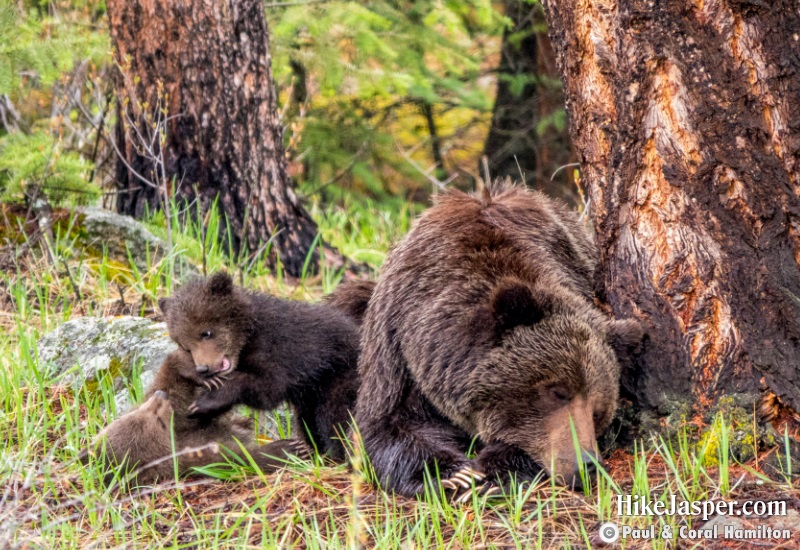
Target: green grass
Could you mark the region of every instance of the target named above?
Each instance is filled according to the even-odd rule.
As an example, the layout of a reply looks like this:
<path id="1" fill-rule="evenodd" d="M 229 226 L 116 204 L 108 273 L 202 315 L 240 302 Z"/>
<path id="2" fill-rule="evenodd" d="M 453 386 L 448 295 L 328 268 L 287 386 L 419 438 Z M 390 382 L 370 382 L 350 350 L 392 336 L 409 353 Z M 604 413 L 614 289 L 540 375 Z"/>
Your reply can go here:
<path id="1" fill-rule="evenodd" d="M 223 221 L 213 212 L 203 224 L 184 222 L 173 216 L 173 250 L 158 262 L 149 262 L 145 269 L 81 250 L 68 224 L 48 242 L 27 235 L 2 250 L 14 265 L 0 274 L 0 436 L 5 443 L 0 455 L 0 547 L 158 547 L 243 548 L 251 546 L 321 548 L 581 548 L 598 546 L 598 526 L 606 520 L 645 528 L 651 524 L 697 525 L 691 517 L 637 518 L 616 516 L 617 494 L 649 495 L 652 500 L 740 498 L 769 491 L 776 499 L 796 495 L 791 479 L 791 463 L 784 463 L 786 478 L 775 483 L 751 468 L 738 465 L 728 451 L 730 433 L 722 416 L 711 428 L 711 435 L 696 442 L 685 429 L 669 440 L 656 436 L 637 443 L 634 453 L 615 456 L 583 494 L 572 493 L 549 480 L 514 487 L 508 494 L 491 500 L 476 496 L 467 505 L 453 505 L 440 490 L 431 487 L 420 500 L 397 497 L 375 490 L 368 459 L 358 444 L 351 450 L 353 467 L 295 460 L 283 471 L 265 477 L 247 459 L 204 468 L 213 478 L 192 477 L 137 491 L 106 487 L 100 482 L 107 472 L 95 461 L 83 466 L 76 459 L 98 432 L 118 415 L 109 379 L 101 381 L 96 391 L 73 392 L 37 361 L 37 339 L 73 316 L 118 314 L 121 296 L 135 313 L 147 312 L 158 298 L 175 288 L 174 268 L 183 257 L 211 272 L 226 268 L 247 286 L 298 299 L 315 300 L 333 289 L 343 274 L 330 269 L 294 282 L 269 273 L 262 258 L 231 257 L 212 236 Z M 409 206 L 386 211 L 376 204 L 347 203 L 327 210 L 313 209 L 323 240 L 353 259 L 378 269 L 388 248 L 407 231 L 415 210 Z M 164 214 L 156 214 L 147 222 L 154 232 L 165 237 Z M 626 541 L 622 548 L 651 547 L 650 543 Z M 278 423 L 281 436 L 288 433 L 286 419 Z M 142 395 L 143 388 L 134 379 L 132 393 Z M 655 541 L 652 548 L 667 548 L 667 542 Z M 59 260 L 51 266 L 49 255 Z"/>

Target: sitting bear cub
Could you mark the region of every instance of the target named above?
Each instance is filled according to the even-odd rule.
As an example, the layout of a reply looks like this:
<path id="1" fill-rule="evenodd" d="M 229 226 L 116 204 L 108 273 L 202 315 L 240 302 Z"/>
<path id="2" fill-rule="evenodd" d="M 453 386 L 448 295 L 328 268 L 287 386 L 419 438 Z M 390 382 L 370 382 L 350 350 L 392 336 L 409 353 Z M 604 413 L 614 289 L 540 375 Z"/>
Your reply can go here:
<path id="1" fill-rule="evenodd" d="M 381 485 L 403 495 L 421 493 L 426 473 L 438 471 L 446 488 L 469 488 L 471 480 L 486 480 L 482 490 L 496 492 L 513 478 L 529 480 L 542 470 L 569 486 L 580 486 L 583 464 L 591 468 L 596 451 L 596 436 L 608 427 L 616 411 L 620 368 L 618 355 L 637 347 L 643 334 L 637 322 L 609 319 L 595 304 L 592 284 L 597 255 L 590 238 L 574 212 L 539 193 L 501 184 L 476 196 L 449 190 L 417 222 L 409 234 L 388 254 L 367 309 L 362 328 L 362 351 L 359 363 L 361 382 L 355 420 Z M 473 460 L 465 454 L 475 438 L 477 455 Z"/>
<path id="2" fill-rule="evenodd" d="M 196 418 L 217 416 L 239 403 L 261 410 L 270 410 L 285 402 L 292 406 L 295 432 L 319 450 L 337 460 L 345 459 L 344 440 L 358 389 L 357 365 L 359 348 L 359 329 L 355 319 L 332 306 L 285 300 L 236 287 L 226 273 L 218 273 L 206 279 L 193 280 L 182 287 L 171 297 L 159 300 L 171 338 L 190 354 L 194 365 L 193 377 L 196 383 L 207 386 L 190 406 L 190 416 Z"/>

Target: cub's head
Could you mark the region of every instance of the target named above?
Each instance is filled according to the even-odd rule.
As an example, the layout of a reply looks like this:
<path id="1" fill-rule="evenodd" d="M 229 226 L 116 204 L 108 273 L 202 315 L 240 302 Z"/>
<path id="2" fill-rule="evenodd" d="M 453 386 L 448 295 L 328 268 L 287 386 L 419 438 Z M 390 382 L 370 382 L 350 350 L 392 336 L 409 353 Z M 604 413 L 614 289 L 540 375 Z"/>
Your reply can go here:
<path id="1" fill-rule="evenodd" d="M 159 306 L 165 317 L 171 338 L 182 348 L 191 353 L 197 375 L 203 377 L 234 370 L 238 363 L 239 354 L 251 332 L 250 302 L 245 291 L 235 287 L 229 275 L 225 273 L 218 273 L 206 279 L 196 279 L 181 287 L 172 297 L 159 299 Z"/>
<path id="2" fill-rule="evenodd" d="M 591 473 L 594 469 L 593 459 L 598 460 L 596 439 L 610 424 L 617 408 L 620 367 L 618 354 L 635 350 L 644 336 L 637 321 L 610 321 L 596 313 L 570 308 L 561 290 L 533 287 L 511 280 L 503 283 L 495 290 L 488 306 L 481 311 L 478 321 L 490 343 L 490 351 L 482 367 L 474 371 L 472 387 L 479 388 L 473 395 L 479 432 L 484 440 L 499 440 L 521 448 L 552 476 L 568 486 L 579 488 L 582 484 L 580 471 L 583 466 Z"/>
<path id="3" fill-rule="evenodd" d="M 170 473 L 173 467 L 172 460 L 157 464 L 151 463 L 172 454 L 170 424 L 172 409 L 166 393 L 158 390 L 141 406 L 115 420 L 99 434 L 94 445 L 94 451 L 107 465 L 122 468 L 125 473 L 136 471 L 135 479 L 140 483 L 149 483 Z M 113 473 L 106 477 L 106 484 L 113 480 Z"/>

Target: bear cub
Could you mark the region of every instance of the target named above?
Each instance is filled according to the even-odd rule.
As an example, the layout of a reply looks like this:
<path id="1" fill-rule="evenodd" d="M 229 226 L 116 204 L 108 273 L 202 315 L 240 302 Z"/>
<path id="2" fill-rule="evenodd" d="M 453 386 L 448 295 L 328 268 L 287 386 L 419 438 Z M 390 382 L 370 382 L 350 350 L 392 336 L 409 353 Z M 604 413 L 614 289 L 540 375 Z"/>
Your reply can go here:
<path id="1" fill-rule="evenodd" d="M 608 427 L 617 409 L 620 362 L 641 343 L 643 333 L 637 322 L 613 320 L 596 306 L 593 286 L 596 252 L 590 236 L 572 210 L 540 193 L 500 183 L 489 190 L 475 195 L 448 190 L 415 224 L 412 230 L 387 256 L 364 317 L 360 363 L 361 382 L 355 419 L 375 471 L 383 487 L 408 496 L 423 491 L 425 476 L 438 471 L 444 486 L 455 490 L 470 489 L 473 480 L 482 482 L 481 491 L 496 492 L 506 487 L 512 478 L 531 481 L 541 470 L 568 486 L 581 487 L 582 473 L 592 469 L 597 452 L 596 437 Z M 473 439 L 476 458 L 466 456 Z"/>
<path id="2" fill-rule="evenodd" d="M 345 459 L 344 440 L 354 407 L 359 383 L 357 368 L 359 348 L 359 329 L 356 319 L 333 306 L 285 300 L 269 295 L 236 287 L 228 274 L 218 273 L 208 278 L 194 280 L 181 287 L 172 297 L 159 300 L 171 338 L 191 356 L 194 370 L 187 373 L 196 384 L 206 386 L 189 406 L 190 418 L 214 417 L 229 410 L 235 405 L 243 404 L 255 409 L 272 410 L 285 401 L 292 407 L 295 432 L 320 452 L 340 461 Z"/>
<path id="3" fill-rule="evenodd" d="M 245 450 L 263 472 L 268 472 L 277 469 L 284 463 L 288 455 L 310 456 L 310 448 L 303 442 L 295 440 L 281 440 L 262 445 L 256 441 L 254 422 L 250 418 L 231 412 L 212 417 L 193 419 L 188 417 L 190 405 L 198 394 L 200 387 L 193 381 L 194 363 L 189 353 L 179 350 L 169 354 L 159 370 L 153 383 L 148 390 L 143 404 L 117 419 L 100 433 L 94 445 L 96 451 L 107 464 L 122 468 L 123 471 L 134 472 L 137 483 L 146 484 L 173 477 L 174 467 L 172 458 L 174 444 L 180 474 L 188 473 L 192 468 L 223 461 L 223 453 L 244 457 Z M 105 481 L 110 482 L 114 474 L 109 474 Z"/>

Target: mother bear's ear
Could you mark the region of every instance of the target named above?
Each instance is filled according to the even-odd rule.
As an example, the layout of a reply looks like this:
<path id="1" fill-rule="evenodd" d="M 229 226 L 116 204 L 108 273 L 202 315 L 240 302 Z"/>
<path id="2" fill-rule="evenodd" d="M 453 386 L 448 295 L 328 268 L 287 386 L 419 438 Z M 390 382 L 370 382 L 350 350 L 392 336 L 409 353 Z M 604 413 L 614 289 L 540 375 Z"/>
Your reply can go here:
<path id="1" fill-rule="evenodd" d="M 614 320 L 610 321 L 607 336 L 607 340 L 614 351 L 619 361 L 624 364 L 631 362 L 641 353 L 646 333 L 642 324 L 639 320 L 628 318 L 630 319 Z"/>
<path id="2" fill-rule="evenodd" d="M 496 335 L 500 337 L 519 326 L 531 326 L 539 322 L 553 311 L 553 303 L 551 297 L 519 281 L 501 281 L 492 294 L 490 307 Z"/>

